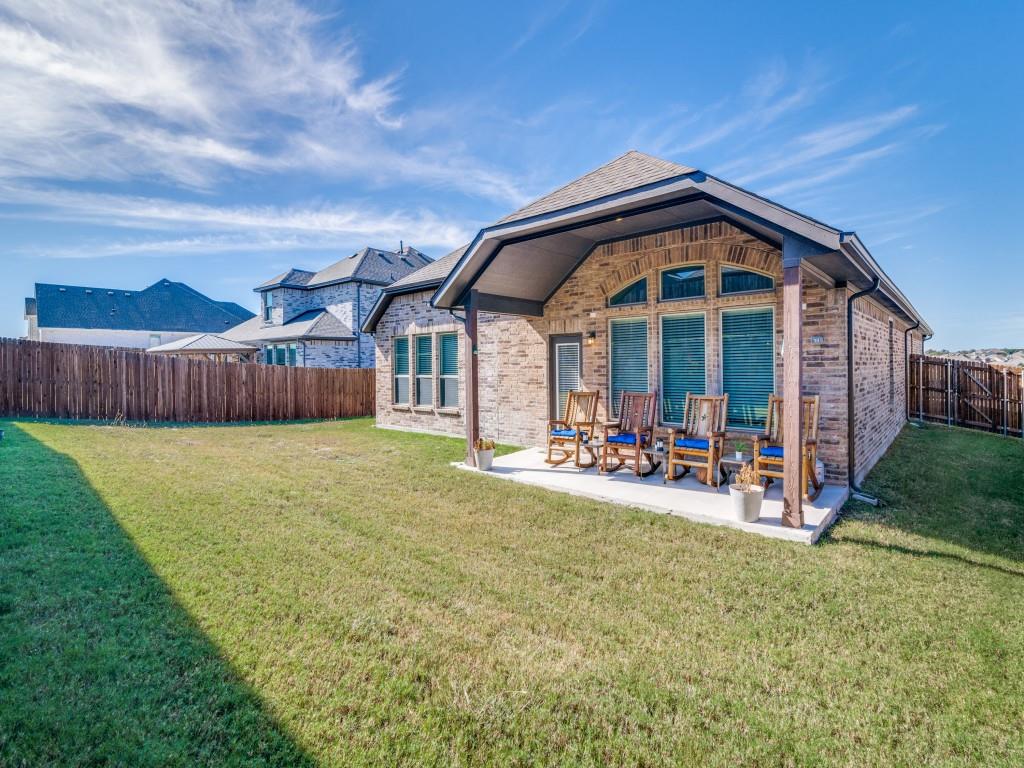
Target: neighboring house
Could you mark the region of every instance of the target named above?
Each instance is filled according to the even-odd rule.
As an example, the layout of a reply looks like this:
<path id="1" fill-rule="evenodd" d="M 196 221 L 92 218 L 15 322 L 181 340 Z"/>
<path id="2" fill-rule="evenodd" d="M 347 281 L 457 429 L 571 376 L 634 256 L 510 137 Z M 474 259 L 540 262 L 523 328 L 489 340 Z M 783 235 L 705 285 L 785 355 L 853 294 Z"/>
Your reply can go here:
<path id="1" fill-rule="evenodd" d="M 368 247 L 317 272 L 294 269 L 277 276 L 254 289 L 261 297 L 261 314 L 223 334 L 226 338 L 260 347 L 263 361 L 269 364 L 312 367 L 373 367 L 375 360 L 373 337 L 362 332 L 361 327 L 369 311 L 385 286 L 431 263 L 430 258 L 411 247 L 403 246 L 395 252 Z"/>
<path id="2" fill-rule="evenodd" d="M 854 233 L 833 228 L 697 170 L 631 151 L 480 231 L 471 243 L 385 288 L 363 328 L 376 336 L 378 426 L 488 438 L 525 446 L 545 444 L 547 419 L 560 413 L 570 388 L 600 389 L 599 422 L 613 417 L 622 390 L 659 390 L 659 424 L 678 424 L 686 393 L 729 393 L 728 430 L 753 435 L 764 428 L 769 393 L 821 396 L 819 454 L 830 482 L 847 483 L 850 469 L 861 479 L 899 433 L 906 416 L 905 364 L 909 352 L 919 352 L 931 330 Z M 801 454 L 796 440 L 787 439 L 787 457 Z"/>
<path id="3" fill-rule="evenodd" d="M 183 283 L 162 279 L 142 290 L 131 290 L 36 283 L 34 296 L 25 299 L 25 317 L 28 323 L 27 338 L 31 340 L 99 346 L 149 348 L 199 333 L 221 333 L 255 315 L 236 303 L 215 301 Z"/>

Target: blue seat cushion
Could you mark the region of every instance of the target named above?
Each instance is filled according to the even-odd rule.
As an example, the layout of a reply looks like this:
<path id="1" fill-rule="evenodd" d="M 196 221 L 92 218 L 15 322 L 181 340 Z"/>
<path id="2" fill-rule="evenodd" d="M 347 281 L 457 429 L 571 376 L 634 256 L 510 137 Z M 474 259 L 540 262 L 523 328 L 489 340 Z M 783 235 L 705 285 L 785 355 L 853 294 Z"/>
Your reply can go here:
<path id="1" fill-rule="evenodd" d="M 636 435 L 632 433 L 626 433 L 608 436 L 606 443 L 615 444 L 635 445 L 636 439 Z M 641 435 L 641 444 L 645 444 L 648 440 L 647 435 Z"/>
<path id="2" fill-rule="evenodd" d="M 574 438 L 576 435 L 576 429 L 553 429 L 551 432 L 551 436 L 555 437 L 564 438 Z"/>
<path id="3" fill-rule="evenodd" d="M 765 457 L 776 458 L 783 458 L 783 447 L 768 446 L 760 449 L 760 455 Z"/>
<path id="4" fill-rule="evenodd" d="M 678 448 L 685 448 L 705 451 L 709 449 L 709 442 L 707 439 L 687 438 L 675 440 L 675 446 Z"/>

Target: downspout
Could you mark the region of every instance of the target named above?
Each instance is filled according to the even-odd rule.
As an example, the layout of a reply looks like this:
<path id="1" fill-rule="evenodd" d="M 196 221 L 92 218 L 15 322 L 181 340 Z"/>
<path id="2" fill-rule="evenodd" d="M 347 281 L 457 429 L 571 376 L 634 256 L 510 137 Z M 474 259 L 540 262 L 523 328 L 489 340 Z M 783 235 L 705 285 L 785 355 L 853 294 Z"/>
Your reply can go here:
<path id="1" fill-rule="evenodd" d="M 880 278 L 875 276 L 870 287 L 866 289 L 855 293 L 849 297 L 847 304 L 847 380 L 848 436 L 848 481 L 852 497 L 858 500 L 873 506 L 880 506 L 880 500 L 862 490 L 856 482 L 855 475 L 855 451 L 856 447 L 854 417 L 855 400 L 854 395 L 854 355 L 853 312 L 854 302 L 858 299 L 876 292 L 880 284 Z"/>
<path id="2" fill-rule="evenodd" d="M 908 327 L 905 331 L 904 347 L 905 351 L 905 383 L 906 413 L 906 421 L 910 422 L 910 414 L 911 410 L 910 405 L 910 358 L 911 354 L 909 346 L 909 337 L 911 332 L 920 326 L 920 319 L 912 325 Z M 922 354 L 923 352 L 923 341 L 922 343 Z"/>

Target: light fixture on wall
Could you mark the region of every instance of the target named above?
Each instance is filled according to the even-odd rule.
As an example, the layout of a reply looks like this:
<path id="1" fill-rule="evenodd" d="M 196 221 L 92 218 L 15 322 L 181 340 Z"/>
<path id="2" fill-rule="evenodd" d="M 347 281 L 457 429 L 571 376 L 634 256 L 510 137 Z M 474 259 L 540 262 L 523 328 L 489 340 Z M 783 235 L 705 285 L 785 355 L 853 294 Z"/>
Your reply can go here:
<path id="1" fill-rule="evenodd" d="M 588 331 L 586 338 L 586 345 L 590 346 L 594 345 L 596 341 L 596 331 Z"/>

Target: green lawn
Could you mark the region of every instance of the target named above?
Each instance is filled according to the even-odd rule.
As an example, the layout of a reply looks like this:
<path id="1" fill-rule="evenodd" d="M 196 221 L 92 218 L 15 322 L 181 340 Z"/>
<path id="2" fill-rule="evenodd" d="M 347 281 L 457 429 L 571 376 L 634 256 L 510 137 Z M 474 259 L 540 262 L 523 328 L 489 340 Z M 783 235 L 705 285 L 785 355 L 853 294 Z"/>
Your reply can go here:
<path id="1" fill-rule="evenodd" d="M 1024 441 L 942 428 L 908 429 L 865 485 L 888 503 L 880 510 L 853 504 L 820 546 L 807 547 L 556 494 L 452 469 L 461 441 L 383 431 L 362 420 L 349 422 L 170 429 L 9 422 L 0 449 L 0 765 L 485 765 L 1022 765 L 1024 757 Z"/>

